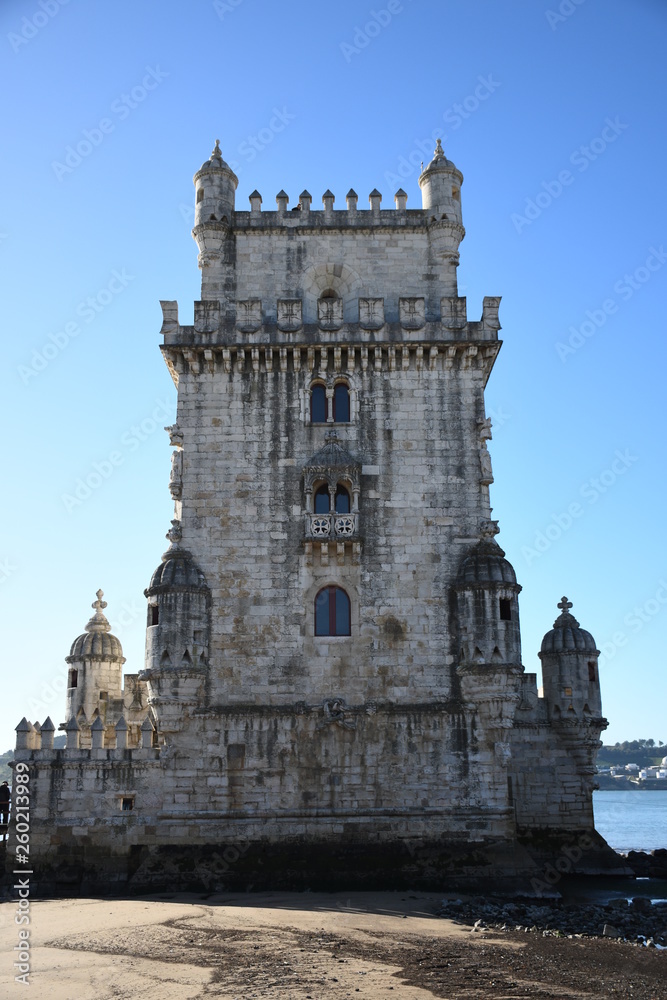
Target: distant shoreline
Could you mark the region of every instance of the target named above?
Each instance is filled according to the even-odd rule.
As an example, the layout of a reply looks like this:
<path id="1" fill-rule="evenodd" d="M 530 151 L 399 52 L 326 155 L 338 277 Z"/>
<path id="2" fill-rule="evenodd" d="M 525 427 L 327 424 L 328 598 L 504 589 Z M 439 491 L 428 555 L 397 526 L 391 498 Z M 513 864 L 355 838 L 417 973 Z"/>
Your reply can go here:
<path id="1" fill-rule="evenodd" d="M 599 782 L 596 791 L 667 791 L 667 781 L 654 781 L 640 783 L 627 779 L 612 779 L 599 776 L 595 779 Z"/>

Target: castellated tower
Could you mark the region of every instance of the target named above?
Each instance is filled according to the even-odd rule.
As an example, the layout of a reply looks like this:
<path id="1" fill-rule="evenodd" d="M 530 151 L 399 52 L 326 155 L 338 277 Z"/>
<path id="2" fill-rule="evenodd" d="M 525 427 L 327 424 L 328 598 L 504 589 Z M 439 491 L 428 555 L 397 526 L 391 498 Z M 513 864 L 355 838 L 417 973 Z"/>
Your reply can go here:
<path id="1" fill-rule="evenodd" d="M 493 481 L 484 390 L 500 347 L 499 297 L 485 297 L 480 320 L 471 320 L 457 286 L 463 177 L 439 145 L 419 179 L 423 206 L 409 209 L 403 189 L 385 209 L 376 189 L 365 208 L 351 189 L 341 209 L 329 189 L 316 209 L 307 190 L 294 205 L 281 189 L 270 212 L 256 190 L 249 197 L 250 211 L 236 209 L 236 178 L 217 144 L 195 177 L 195 227 L 202 281 L 192 327 L 179 323 L 177 302 L 163 301 L 162 352 L 178 393 L 169 488 L 175 505 L 168 547 L 147 588 L 146 664 L 121 687 L 122 649 L 110 634 L 99 592 L 95 616 L 71 648 L 65 750 L 52 750 L 50 719 L 38 731 L 25 719 L 18 726 L 17 759 L 32 762 L 34 807 L 45 828 L 33 828 L 31 846 L 46 884 L 68 858 L 86 886 L 130 881 L 132 886 L 287 887 L 458 882 L 488 874 L 530 878 L 545 852 L 592 830 L 592 769 L 602 727 L 595 644 L 564 608 L 542 648 L 544 696 L 522 666 L 516 573 L 497 542 L 488 492 Z"/>

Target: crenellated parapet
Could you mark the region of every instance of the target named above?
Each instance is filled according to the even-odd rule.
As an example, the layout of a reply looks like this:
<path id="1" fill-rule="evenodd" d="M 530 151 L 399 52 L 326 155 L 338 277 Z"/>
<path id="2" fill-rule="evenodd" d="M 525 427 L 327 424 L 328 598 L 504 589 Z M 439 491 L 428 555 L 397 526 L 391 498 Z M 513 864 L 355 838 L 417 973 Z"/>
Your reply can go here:
<path id="1" fill-rule="evenodd" d="M 344 309 L 336 310 L 337 299 L 319 298 L 311 293 L 286 299 L 236 299 L 225 311 L 219 302 L 204 300 L 194 302 L 194 326 L 180 325 L 177 301 L 161 301 L 163 320 L 161 331 L 165 346 L 210 346 L 272 343 L 297 345 L 354 342 L 370 344 L 380 342 L 419 342 L 497 343 L 500 326 L 498 317 L 500 296 L 484 297 L 480 321 L 468 321 L 465 297 L 442 297 L 434 308 L 427 307 L 425 296 L 398 295 L 392 300 L 365 295 L 351 296 Z"/>
<path id="2" fill-rule="evenodd" d="M 100 716 L 96 716 L 90 725 L 85 721 L 72 716 L 63 727 L 66 737 L 66 747 L 54 748 L 54 726 L 49 716 L 42 725 L 23 718 L 16 728 L 15 760 L 33 760 L 42 762 L 75 759 L 82 759 L 81 754 L 102 752 L 108 754 L 130 751 L 159 751 L 157 745 L 157 734 L 150 715 L 146 715 L 140 727 L 130 727 L 122 715 L 113 727 L 105 726 Z M 69 757 L 74 752 L 79 756 Z M 113 756 L 108 759 L 123 759 Z"/>

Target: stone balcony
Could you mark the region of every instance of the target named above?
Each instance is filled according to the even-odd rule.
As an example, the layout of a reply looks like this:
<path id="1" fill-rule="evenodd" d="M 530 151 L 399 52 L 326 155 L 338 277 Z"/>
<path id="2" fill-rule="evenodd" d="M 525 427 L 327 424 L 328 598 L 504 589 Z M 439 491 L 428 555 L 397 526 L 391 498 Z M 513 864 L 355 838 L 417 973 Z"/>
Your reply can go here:
<path id="1" fill-rule="evenodd" d="M 337 540 L 343 541 L 357 539 L 359 527 L 358 521 L 359 515 L 356 513 L 340 514 L 335 513 L 321 514 L 306 513 L 305 518 L 305 535 L 308 540 L 322 541 Z"/>

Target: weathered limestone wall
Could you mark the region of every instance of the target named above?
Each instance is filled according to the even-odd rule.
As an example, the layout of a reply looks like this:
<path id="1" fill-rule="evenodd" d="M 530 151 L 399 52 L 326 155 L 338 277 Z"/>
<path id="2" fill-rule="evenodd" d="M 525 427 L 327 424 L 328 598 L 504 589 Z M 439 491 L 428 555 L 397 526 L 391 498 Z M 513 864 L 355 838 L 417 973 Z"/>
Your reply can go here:
<path id="1" fill-rule="evenodd" d="M 349 380 L 357 387 L 359 416 L 349 424 L 334 424 L 340 442 L 362 466 L 359 518 L 360 554 L 348 543 L 342 555 L 333 541 L 325 559 L 317 542 L 307 554 L 304 532 L 305 499 L 302 468 L 323 444 L 330 425 L 312 425 L 301 413 L 311 375 L 307 372 L 236 372 L 180 377 L 178 423 L 184 434 L 182 539 L 209 581 L 214 609 L 211 645 L 212 701 L 322 697 L 335 693 L 355 702 L 369 698 L 431 697 L 448 693 L 451 657 L 448 591 L 462 554 L 481 517 L 489 514 L 486 492 L 481 488 L 476 421 L 482 406 L 482 374 L 477 370 L 449 371 L 442 369 L 396 372 L 355 371 Z M 348 589 L 353 602 L 353 632 L 351 638 L 313 638 L 313 601 L 321 585 L 334 582 Z"/>

